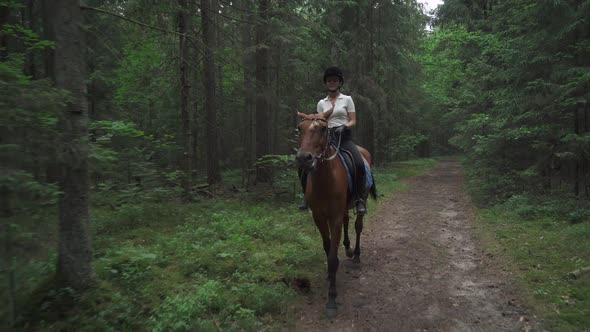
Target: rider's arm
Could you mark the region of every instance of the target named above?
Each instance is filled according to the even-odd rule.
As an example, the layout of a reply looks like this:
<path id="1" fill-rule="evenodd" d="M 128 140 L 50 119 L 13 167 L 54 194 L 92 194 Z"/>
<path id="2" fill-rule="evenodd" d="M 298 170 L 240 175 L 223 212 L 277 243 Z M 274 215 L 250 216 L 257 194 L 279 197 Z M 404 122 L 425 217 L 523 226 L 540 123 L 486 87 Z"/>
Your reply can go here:
<path id="1" fill-rule="evenodd" d="M 356 117 L 355 106 L 353 101 L 351 97 L 348 97 L 347 109 L 348 121 L 346 125 L 349 128 L 353 128 L 356 124 Z"/>
<path id="2" fill-rule="evenodd" d="M 350 128 L 354 127 L 356 123 L 356 117 L 355 113 L 350 113 L 349 111 L 348 116 L 348 122 L 346 124 L 347 127 Z"/>

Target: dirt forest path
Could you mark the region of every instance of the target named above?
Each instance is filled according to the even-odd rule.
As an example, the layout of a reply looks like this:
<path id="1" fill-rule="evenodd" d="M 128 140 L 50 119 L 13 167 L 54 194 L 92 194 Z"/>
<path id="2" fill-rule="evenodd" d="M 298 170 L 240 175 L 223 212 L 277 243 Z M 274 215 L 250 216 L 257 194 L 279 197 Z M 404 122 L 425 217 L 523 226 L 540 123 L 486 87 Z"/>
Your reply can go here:
<path id="1" fill-rule="evenodd" d="M 442 160 L 436 168 L 423 175 L 404 180 L 410 188 L 396 193 L 371 214 L 370 220 L 366 222 L 361 241 L 361 263 L 357 266 L 340 251 L 339 257 L 341 262 L 337 277 L 339 311 L 335 319 L 329 319 L 324 316 L 327 288 L 326 284 L 312 285 L 312 294 L 306 304 L 298 310 L 295 330 L 300 331 L 535 331 L 539 329 L 511 291 L 513 278 L 491 255 L 484 252 L 474 236 L 474 211 L 464 190 L 463 169 L 457 160 Z"/>

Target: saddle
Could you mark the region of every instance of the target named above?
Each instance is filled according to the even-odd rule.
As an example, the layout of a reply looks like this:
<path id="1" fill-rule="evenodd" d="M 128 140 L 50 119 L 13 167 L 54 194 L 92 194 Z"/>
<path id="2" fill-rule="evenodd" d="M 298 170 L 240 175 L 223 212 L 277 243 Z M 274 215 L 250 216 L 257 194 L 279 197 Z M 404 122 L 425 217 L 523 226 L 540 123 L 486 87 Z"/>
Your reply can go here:
<path id="1" fill-rule="evenodd" d="M 341 148 L 338 152 L 338 155 L 345 169 L 347 175 L 348 185 L 348 193 L 351 194 L 353 193 L 353 181 L 356 177 L 356 168 L 353 161 L 352 154 L 348 151 Z M 369 190 L 373 183 L 373 178 L 367 161 L 363 158 L 364 165 L 366 178 L 365 181 L 365 190 Z"/>

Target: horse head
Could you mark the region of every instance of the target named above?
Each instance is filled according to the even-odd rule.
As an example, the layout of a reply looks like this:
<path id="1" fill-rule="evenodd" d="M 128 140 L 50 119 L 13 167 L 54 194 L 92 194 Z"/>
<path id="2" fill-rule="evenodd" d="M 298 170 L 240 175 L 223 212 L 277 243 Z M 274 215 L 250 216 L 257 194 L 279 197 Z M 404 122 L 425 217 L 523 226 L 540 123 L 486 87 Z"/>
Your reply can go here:
<path id="1" fill-rule="evenodd" d="M 333 111 L 331 110 L 327 112 L 316 114 L 306 114 L 298 112 L 298 117 L 302 120 L 298 126 L 299 134 L 299 148 L 296 157 L 296 161 L 299 167 L 307 171 L 313 171 L 317 164 L 317 162 L 323 155 L 328 146 L 329 140 L 327 119 L 328 120 Z"/>

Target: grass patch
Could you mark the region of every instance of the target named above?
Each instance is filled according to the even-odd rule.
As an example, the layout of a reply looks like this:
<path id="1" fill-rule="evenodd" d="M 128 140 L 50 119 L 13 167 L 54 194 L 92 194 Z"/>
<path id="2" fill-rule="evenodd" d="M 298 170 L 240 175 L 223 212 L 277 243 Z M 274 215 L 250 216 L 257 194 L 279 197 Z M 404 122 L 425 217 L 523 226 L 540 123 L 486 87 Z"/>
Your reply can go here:
<path id="1" fill-rule="evenodd" d="M 18 327 L 29 329 L 58 330 L 148 330 L 161 331 L 272 330 L 284 325 L 288 315 L 286 309 L 304 290 L 300 286 L 324 269 L 324 256 L 319 235 L 309 214 L 298 211 L 296 203 L 302 198 L 295 195 L 265 196 L 245 193 L 228 198 L 211 199 L 189 204 L 173 202 L 136 202 L 117 205 L 105 204 L 91 208 L 95 268 L 100 284 L 90 291 L 78 293 L 70 289 L 55 289 L 52 282 L 56 258 L 55 213 L 39 213 L 37 219 L 14 220 L 32 235 L 21 241 L 23 250 L 19 251 L 17 261 Z M 399 163 L 379 168 L 374 172 L 380 195 L 386 195 L 403 187 L 397 180 L 426 171 L 437 162 L 427 159 Z M 0 317 L 6 322 L 6 309 L 0 309 Z M 294 176 L 292 181 L 285 180 L 289 189 L 296 180 Z M 7 280 L 0 279 L 4 286 Z"/>
<path id="2" fill-rule="evenodd" d="M 543 320 L 546 329 L 553 331 L 585 331 L 590 325 L 590 278 L 575 280 L 567 280 L 562 277 L 575 269 L 590 266 L 590 222 L 582 217 L 585 213 L 570 200 L 517 196 L 503 204 L 478 210 L 483 233 L 494 236 L 494 251 L 499 252 L 515 265 L 515 271 L 526 297 Z"/>
<path id="3" fill-rule="evenodd" d="M 423 173 L 435 166 L 437 164 L 437 160 L 429 158 L 420 159 L 398 162 L 374 168 L 374 175 L 377 188 L 379 195 L 388 195 L 396 191 L 406 189 L 406 185 L 402 184 L 399 180 L 405 178 L 418 175 Z"/>

